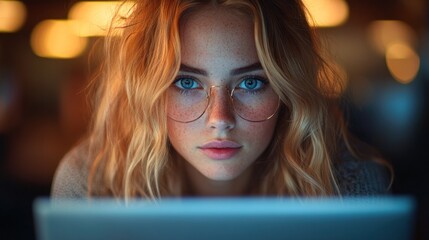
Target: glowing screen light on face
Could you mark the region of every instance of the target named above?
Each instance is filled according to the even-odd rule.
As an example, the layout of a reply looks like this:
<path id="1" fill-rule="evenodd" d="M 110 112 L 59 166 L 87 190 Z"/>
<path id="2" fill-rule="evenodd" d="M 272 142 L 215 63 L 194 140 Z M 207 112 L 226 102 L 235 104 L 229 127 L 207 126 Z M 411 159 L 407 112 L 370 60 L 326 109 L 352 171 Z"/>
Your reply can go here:
<path id="1" fill-rule="evenodd" d="M 78 36 L 74 34 L 73 27 L 74 22 L 65 20 L 46 20 L 39 23 L 34 29 L 31 35 L 31 46 L 35 54 L 42 57 L 51 58 L 60 58 L 65 59 L 70 58 L 74 58 L 82 54 L 86 47 L 87 43 L 87 39 Z"/>
<path id="2" fill-rule="evenodd" d="M 26 16 L 27 11 L 25 6 L 22 2 L 18 1 L 14 1 L 0 0 L 0 32 L 15 32 L 19 30 L 25 22 Z"/>

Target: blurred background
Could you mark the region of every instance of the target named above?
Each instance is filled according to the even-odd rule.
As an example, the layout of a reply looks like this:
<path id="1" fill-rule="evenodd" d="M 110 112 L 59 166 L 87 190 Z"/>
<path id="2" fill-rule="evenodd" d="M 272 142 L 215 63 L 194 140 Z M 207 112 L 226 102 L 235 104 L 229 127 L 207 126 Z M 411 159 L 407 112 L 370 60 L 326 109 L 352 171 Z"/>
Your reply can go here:
<path id="1" fill-rule="evenodd" d="M 103 38 L 108 21 L 115 8 L 117 2 L 85 2 L 70 0 L 26 0 L 20 1 L 0 0 L 0 217 L 0 238 L 5 239 L 35 239 L 31 204 L 35 198 L 49 195 L 54 172 L 63 155 L 85 134 L 89 119 L 88 99 L 84 89 L 96 67 L 99 55 L 97 49 L 93 50 L 96 42 Z M 427 0 L 306 0 L 305 3 L 313 17 L 314 27 L 318 29 L 338 69 L 344 77 L 345 88 L 336 90 L 338 97 L 343 99 L 345 112 L 351 131 L 363 140 L 375 146 L 395 168 L 395 181 L 392 188 L 393 195 L 414 195 L 418 203 L 416 239 L 429 239 L 429 116 L 429 4 Z"/>

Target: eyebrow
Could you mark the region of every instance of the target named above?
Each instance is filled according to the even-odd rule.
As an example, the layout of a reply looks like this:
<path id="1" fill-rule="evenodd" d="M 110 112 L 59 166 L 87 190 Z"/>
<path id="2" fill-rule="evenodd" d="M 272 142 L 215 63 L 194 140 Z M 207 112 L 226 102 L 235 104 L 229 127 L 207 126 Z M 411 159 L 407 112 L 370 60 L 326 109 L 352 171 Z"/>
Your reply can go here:
<path id="1" fill-rule="evenodd" d="M 242 67 L 235 69 L 234 68 L 231 72 L 231 75 L 239 75 L 244 73 L 253 71 L 257 70 L 261 70 L 263 69 L 261 64 L 260 62 L 256 62 L 247 66 Z M 209 74 L 204 70 L 193 67 L 187 65 L 182 63 L 180 66 L 180 71 L 192 73 L 200 75 L 206 76 Z"/>
<path id="2" fill-rule="evenodd" d="M 195 74 L 207 76 L 208 75 L 207 72 L 201 69 L 196 68 L 186 65 L 182 63 L 179 70 L 182 71 L 191 73 L 195 73 Z"/>
<path id="3" fill-rule="evenodd" d="M 239 75 L 244 73 L 253 71 L 257 70 L 261 70 L 263 69 L 261 64 L 262 63 L 258 62 L 250 65 L 235 69 L 231 71 L 231 74 L 234 75 Z"/>

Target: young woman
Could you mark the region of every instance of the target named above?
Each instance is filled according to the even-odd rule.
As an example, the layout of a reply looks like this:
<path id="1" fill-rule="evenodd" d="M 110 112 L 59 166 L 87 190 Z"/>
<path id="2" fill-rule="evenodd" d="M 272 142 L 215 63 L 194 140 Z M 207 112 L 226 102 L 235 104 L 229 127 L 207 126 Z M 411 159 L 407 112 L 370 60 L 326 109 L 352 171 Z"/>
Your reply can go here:
<path id="1" fill-rule="evenodd" d="M 93 85 L 94 109 L 93 123 L 87 138 L 64 158 L 55 176 L 52 193 L 53 197 L 113 197 L 127 199 L 137 197 L 150 198 L 192 196 L 322 196 L 345 195 L 374 195 L 387 193 L 390 177 L 386 165 L 362 148 L 354 145 L 348 134 L 337 103 L 330 92 L 338 82 L 332 69 L 322 57 L 312 28 L 308 25 L 303 4 L 298 0 L 159 0 L 138 0 L 130 17 L 126 19 L 122 35 L 106 38 L 106 59 L 98 77 Z"/>

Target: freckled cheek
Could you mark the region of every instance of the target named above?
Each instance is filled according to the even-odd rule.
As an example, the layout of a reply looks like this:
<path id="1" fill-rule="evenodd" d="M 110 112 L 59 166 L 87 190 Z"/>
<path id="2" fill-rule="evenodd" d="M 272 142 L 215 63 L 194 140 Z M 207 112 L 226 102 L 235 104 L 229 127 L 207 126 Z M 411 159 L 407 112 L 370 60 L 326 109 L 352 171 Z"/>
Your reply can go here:
<path id="1" fill-rule="evenodd" d="M 174 91 L 175 90 L 171 90 L 171 92 L 168 92 L 167 108 L 166 112 L 167 111 L 168 116 L 172 117 L 173 119 L 177 119 L 185 121 L 189 119 L 188 118 L 189 112 L 183 110 L 183 103 L 178 103 L 177 100 L 175 100 L 176 95 L 174 93 L 170 93 Z"/>
<path id="2" fill-rule="evenodd" d="M 174 142 L 178 140 L 176 139 L 180 139 L 183 134 L 183 130 L 178 126 L 176 125 L 178 124 L 170 120 L 168 120 L 167 124 L 167 128 L 168 136 L 171 142 Z"/>
<path id="3" fill-rule="evenodd" d="M 268 145 L 272 138 L 274 133 L 276 121 L 276 119 L 271 119 L 269 120 L 264 122 L 254 123 L 249 123 L 243 130 L 243 136 L 241 137 L 247 138 L 256 148 L 261 147 L 265 148 Z"/>
<path id="4" fill-rule="evenodd" d="M 184 124 L 176 122 L 172 120 L 168 120 L 167 123 L 168 137 L 173 146 L 178 150 L 180 150 L 176 148 L 185 148 L 185 144 L 186 145 L 194 138 L 191 136 L 195 136 L 195 134 L 193 131 L 193 127 L 187 125 L 193 125 L 191 124 Z"/>

